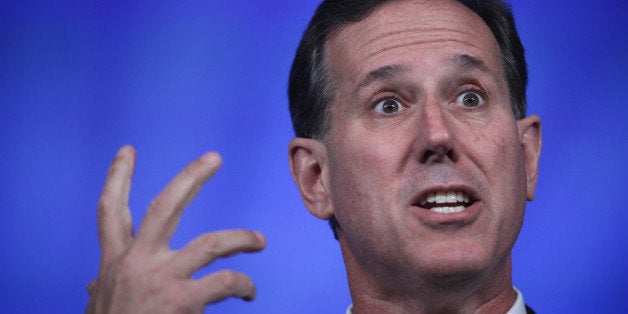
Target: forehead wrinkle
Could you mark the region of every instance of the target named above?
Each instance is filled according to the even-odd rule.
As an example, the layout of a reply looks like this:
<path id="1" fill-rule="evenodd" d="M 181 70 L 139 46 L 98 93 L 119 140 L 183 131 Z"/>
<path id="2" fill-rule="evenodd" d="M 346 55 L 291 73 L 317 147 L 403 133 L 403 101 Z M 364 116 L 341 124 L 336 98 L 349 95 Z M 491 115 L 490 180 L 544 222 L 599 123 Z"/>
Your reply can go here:
<path id="1" fill-rule="evenodd" d="M 355 50 L 355 55 L 365 55 L 364 60 L 368 60 L 377 55 L 385 51 L 401 47 L 433 43 L 460 42 L 477 49 L 481 48 L 473 43 L 479 41 L 475 34 L 466 32 L 459 30 L 454 30 L 446 28 L 434 28 L 426 29 L 417 27 L 404 30 L 394 30 L 378 34 L 370 38 L 365 38 L 365 44 Z M 370 52 L 372 46 L 378 46 L 382 47 Z M 360 35 L 355 36 L 360 38 Z"/>
<path id="2" fill-rule="evenodd" d="M 377 66 L 375 63 L 369 68 L 368 64 L 375 58 L 390 49 L 401 48 L 407 46 L 436 43 L 458 42 L 472 50 L 484 51 L 487 49 L 485 36 L 492 33 L 479 16 L 458 2 L 440 1 L 396 1 L 386 4 L 372 12 L 366 19 L 346 25 L 332 34 L 326 42 L 326 46 L 336 46 L 337 52 L 343 54 L 346 60 L 353 60 L 354 70 L 360 70 L 345 78 L 357 84 L 356 76 Z M 349 43 L 354 43 L 352 48 Z"/>
<path id="3" fill-rule="evenodd" d="M 416 31 L 410 30 L 402 32 L 396 32 L 381 36 L 373 40 L 367 40 L 365 44 L 354 51 L 353 55 L 359 57 L 350 59 L 359 60 L 358 70 L 356 73 L 358 76 L 368 70 L 373 60 L 383 55 L 388 51 L 403 48 L 410 48 L 413 46 L 419 46 L 431 44 L 436 45 L 444 45 L 450 42 L 461 43 L 469 49 L 481 51 L 485 48 L 475 44 L 476 40 L 474 34 L 459 32 L 453 32 L 450 30 L 440 29 L 440 34 L 435 34 L 433 29 L 429 38 L 423 34 L 417 34 Z M 383 45 L 379 45 L 375 51 L 369 51 L 371 47 L 378 46 L 378 40 L 387 40 Z M 418 47 L 415 49 L 432 49 L 430 48 L 422 48 Z M 406 33 L 412 34 L 406 37 Z M 363 55 L 363 57 L 358 56 Z"/>

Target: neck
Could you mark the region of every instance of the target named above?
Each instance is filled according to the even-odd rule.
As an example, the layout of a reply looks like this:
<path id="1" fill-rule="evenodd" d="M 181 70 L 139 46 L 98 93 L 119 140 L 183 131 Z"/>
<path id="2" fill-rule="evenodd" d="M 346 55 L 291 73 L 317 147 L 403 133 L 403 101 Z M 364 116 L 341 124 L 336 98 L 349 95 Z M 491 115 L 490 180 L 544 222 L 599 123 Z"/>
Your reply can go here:
<path id="1" fill-rule="evenodd" d="M 510 255 L 493 267 L 471 273 L 442 276 L 432 276 L 404 271 L 399 272 L 372 268 L 356 263 L 351 254 L 343 254 L 345 261 L 353 305 L 353 314 L 370 313 L 506 313 L 512 306 L 516 299 L 516 293 L 513 289 L 511 277 L 511 260 Z"/>

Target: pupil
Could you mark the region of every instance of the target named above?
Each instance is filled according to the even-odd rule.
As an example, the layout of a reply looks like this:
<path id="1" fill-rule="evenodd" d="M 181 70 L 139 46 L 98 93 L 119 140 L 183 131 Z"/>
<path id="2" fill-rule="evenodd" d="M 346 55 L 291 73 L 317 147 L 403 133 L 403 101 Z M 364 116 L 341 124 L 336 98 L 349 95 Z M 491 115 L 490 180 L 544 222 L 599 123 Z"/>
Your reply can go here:
<path id="1" fill-rule="evenodd" d="M 396 102 L 391 100 L 387 100 L 383 105 L 383 111 L 386 113 L 391 113 L 395 112 L 397 108 L 397 104 Z"/>
<path id="2" fill-rule="evenodd" d="M 464 104 L 467 106 L 476 106 L 478 101 L 478 99 L 475 95 L 471 94 L 469 94 L 465 96 L 464 100 Z"/>

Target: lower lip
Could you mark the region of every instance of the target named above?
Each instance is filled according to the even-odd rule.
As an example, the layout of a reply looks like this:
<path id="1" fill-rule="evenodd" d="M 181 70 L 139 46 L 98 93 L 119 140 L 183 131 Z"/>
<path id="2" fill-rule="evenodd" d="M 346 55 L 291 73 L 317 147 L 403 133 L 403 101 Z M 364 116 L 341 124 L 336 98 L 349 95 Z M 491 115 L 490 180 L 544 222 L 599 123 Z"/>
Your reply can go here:
<path id="1" fill-rule="evenodd" d="M 463 211 L 455 213 L 440 213 L 432 211 L 431 210 L 415 206 L 412 207 L 413 211 L 418 217 L 420 221 L 427 225 L 437 227 L 456 225 L 468 225 L 474 222 L 480 214 L 482 205 L 481 201 L 476 201 L 470 206 L 466 207 Z"/>

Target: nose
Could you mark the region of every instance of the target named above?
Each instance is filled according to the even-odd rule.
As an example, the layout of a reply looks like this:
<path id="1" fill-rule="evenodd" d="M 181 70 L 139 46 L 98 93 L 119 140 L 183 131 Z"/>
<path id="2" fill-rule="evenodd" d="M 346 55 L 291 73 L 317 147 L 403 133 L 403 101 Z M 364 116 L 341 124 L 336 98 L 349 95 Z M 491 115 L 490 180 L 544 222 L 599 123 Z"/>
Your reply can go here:
<path id="1" fill-rule="evenodd" d="M 433 102 L 426 105 L 422 111 L 420 121 L 418 126 L 419 130 L 417 140 L 419 147 L 419 159 L 421 163 L 443 162 L 448 160 L 456 162 L 459 156 L 454 146 L 454 135 L 450 124 L 446 117 L 446 113 L 438 103 Z"/>

